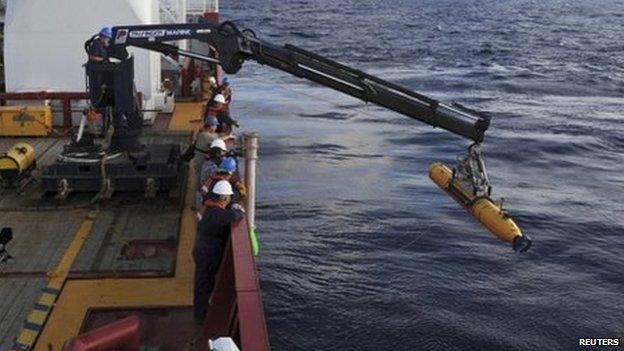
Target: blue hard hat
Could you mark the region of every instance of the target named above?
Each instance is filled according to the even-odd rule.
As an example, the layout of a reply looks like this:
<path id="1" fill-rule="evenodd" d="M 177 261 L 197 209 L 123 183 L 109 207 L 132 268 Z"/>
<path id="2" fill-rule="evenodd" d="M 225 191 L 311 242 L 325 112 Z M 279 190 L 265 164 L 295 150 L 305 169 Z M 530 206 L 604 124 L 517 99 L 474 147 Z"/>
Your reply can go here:
<path id="1" fill-rule="evenodd" d="M 100 30 L 99 35 L 103 37 L 112 38 L 112 29 L 109 27 L 104 27 Z"/>
<path id="2" fill-rule="evenodd" d="M 222 81 L 222 84 L 225 86 L 229 86 L 230 82 L 228 77 L 224 77 Z"/>
<path id="3" fill-rule="evenodd" d="M 204 123 L 205 125 L 210 126 L 218 126 L 219 123 L 217 117 L 211 116 L 209 117 L 207 117 Z"/>
<path id="4" fill-rule="evenodd" d="M 112 29 L 109 27 L 104 27 L 100 30 L 99 35 L 103 37 L 112 38 Z"/>
<path id="5" fill-rule="evenodd" d="M 235 172 L 237 167 L 236 160 L 232 157 L 226 157 L 221 163 L 219 166 L 219 169 L 231 173 Z"/>

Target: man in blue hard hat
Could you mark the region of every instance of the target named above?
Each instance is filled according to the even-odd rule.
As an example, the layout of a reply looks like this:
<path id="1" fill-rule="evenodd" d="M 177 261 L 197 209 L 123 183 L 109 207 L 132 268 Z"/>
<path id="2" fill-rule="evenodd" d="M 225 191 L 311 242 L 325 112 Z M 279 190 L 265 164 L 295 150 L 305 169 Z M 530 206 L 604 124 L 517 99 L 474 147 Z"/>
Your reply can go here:
<path id="1" fill-rule="evenodd" d="M 235 191 L 232 196 L 231 201 L 233 203 L 240 203 L 244 201 L 247 195 L 246 187 L 241 180 L 237 172 L 237 163 L 234 157 L 226 157 L 223 160 L 209 177 L 205 178 L 198 192 L 201 201 L 197 208 L 197 216 L 200 220 L 203 216 L 206 208 L 205 203 L 209 198 L 212 191 L 216 183 L 222 180 L 226 180 L 229 181 Z"/>
<path id="2" fill-rule="evenodd" d="M 207 153 L 208 149 L 209 149 L 212 142 L 221 136 L 217 133 L 217 129 L 219 124 L 217 117 L 210 116 L 205 118 L 203 126 L 197 135 L 196 142 L 196 148 L 202 152 Z"/>
<path id="3" fill-rule="evenodd" d="M 216 94 L 212 100 L 207 104 L 204 114 L 204 123 L 206 123 L 208 117 L 217 117 L 219 124 L 218 132 L 223 135 L 227 135 L 231 134 L 232 130 L 232 126 L 240 127 L 239 123 L 230 116 L 229 110 L 229 106 L 225 97 L 221 94 Z"/>
<path id="4" fill-rule="evenodd" d="M 216 183 L 222 180 L 226 180 L 233 184 L 241 181 L 234 175 L 237 170 L 237 161 L 232 157 L 225 157 L 213 172 L 203 179 L 199 191 L 201 198 L 201 203 L 198 207 L 198 219 L 202 216 L 205 208 L 204 203 L 209 197 Z M 237 201 L 240 197 L 238 194 L 234 194 Z M 202 174 L 203 177 L 206 174 Z"/>
<path id="5" fill-rule="evenodd" d="M 108 50 L 112 36 L 112 29 L 109 27 L 103 27 L 100 31 L 98 35 L 91 41 L 87 49 L 89 57 L 89 62 L 107 62 L 109 57 Z"/>

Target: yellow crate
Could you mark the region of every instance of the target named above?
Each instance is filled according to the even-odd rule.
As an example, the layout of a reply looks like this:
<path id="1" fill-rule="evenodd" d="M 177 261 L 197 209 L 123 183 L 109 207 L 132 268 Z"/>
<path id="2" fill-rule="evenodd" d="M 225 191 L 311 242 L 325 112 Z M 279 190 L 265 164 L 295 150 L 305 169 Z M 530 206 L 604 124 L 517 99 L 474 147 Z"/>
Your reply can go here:
<path id="1" fill-rule="evenodd" d="M 48 106 L 0 106 L 0 136 L 48 136 L 52 130 L 52 109 Z"/>

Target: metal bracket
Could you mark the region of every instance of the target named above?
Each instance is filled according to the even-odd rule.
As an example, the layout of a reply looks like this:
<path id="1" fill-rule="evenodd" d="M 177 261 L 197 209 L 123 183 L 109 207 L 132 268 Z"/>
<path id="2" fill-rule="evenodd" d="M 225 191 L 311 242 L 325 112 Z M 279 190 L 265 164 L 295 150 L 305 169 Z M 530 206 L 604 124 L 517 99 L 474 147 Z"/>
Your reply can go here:
<path id="1" fill-rule="evenodd" d="M 2 263 L 8 261 L 8 260 L 13 258 L 9 253 L 6 248 L 6 246 L 13 238 L 12 228 L 8 227 L 6 228 L 2 228 L 0 232 L 0 263 Z"/>
<path id="2" fill-rule="evenodd" d="M 150 198 L 155 198 L 157 194 L 159 189 L 157 181 L 153 178 L 148 178 L 147 180 L 146 178 L 145 191 L 145 198 L 152 199 Z"/>
<path id="3" fill-rule="evenodd" d="M 112 187 L 112 183 L 110 178 L 104 178 L 102 182 L 102 186 L 100 191 L 99 194 L 99 199 L 104 199 L 102 200 L 110 199 L 112 196 L 114 192 L 114 188 Z"/>
<path id="4" fill-rule="evenodd" d="M 69 183 L 67 179 L 61 179 L 58 184 L 56 199 L 59 200 L 64 200 L 68 197 L 71 192 L 71 188 L 69 187 Z"/>
<path id="5" fill-rule="evenodd" d="M 491 187 L 483 159 L 481 155 L 480 144 L 476 143 L 470 146 L 467 153 L 458 158 L 458 163 L 453 172 L 453 179 L 461 183 L 471 189 L 472 189 L 474 197 L 490 197 L 491 193 Z"/>
<path id="6" fill-rule="evenodd" d="M 499 205 L 500 209 L 500 212 L 504 219 L 509 217 L 509 214 L 506 208 L 504 208 L 505 199 L 501 197 Z"/>
<path id="7" fill-rule="evenodd" d="M 13 259 L 13 258 L 6 249 L 5 245 L 1 244 L 0 245 L 0 263 L 2 263 L 6 262 L 11 259 Z"/>

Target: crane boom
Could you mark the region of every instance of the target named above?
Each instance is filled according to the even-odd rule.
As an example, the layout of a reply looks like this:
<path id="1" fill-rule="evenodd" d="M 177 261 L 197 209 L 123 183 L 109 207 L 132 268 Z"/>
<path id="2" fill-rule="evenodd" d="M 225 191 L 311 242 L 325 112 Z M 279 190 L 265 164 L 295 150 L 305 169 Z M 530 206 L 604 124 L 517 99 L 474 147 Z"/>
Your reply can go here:
<path id="1" fill-rule="evenodd" d="M 113 55 L 125 62 L 130 60 L 126 48 L 131 46 L 150 50 L 173 56 L 186 56 L 199 60 L 219 64 L 228 75 L 237 73 L 245 61 L 251 60 L 320 84 L 364 101 L 373 103 L 435 127 L 439 127 L 473 141 L 466 154 L 460 157 L 456 166 L 452 170 L 444 165 L 436 163 L 430 167 L 430 178 L 450 196 L 457 201 L 497 237 L 512 244 L 515 251 L 526 251 L 531 245 L 530 237 L 523 236 L 515 222 L 507 216 L 506 212 L 490 198 L 491 188 L 481 153 L 480 144 L 490 123 L 490 118 L 484 114 L 455 103 L 446 104 L 404 87 L 292 45 L 279 46 L 257 38 L 254 32 L 248 29 L 240 30 L 232 21 L 215 24 L 202 19 L 197 23 L 121 26 L 113 28 Z M 181 49 L 166 42 L 192 38 L 207 43 L 216 54 L 196 52 Z M 125 94 L 129 94 L 130 90 L 126 89 Z"/>
<path id="2" fill-rule="evenodd" d="M 252 30 L 240 30 L 231 22 L 224 22 L 219 25 L 204 21 L 198 23 L 145 25 L 117 27 L 113 28 L 114 45 L 118 51 L 125 51 L 125 47 L 132 46 L 155 51 L 168 55 L 178 55 L 191 57 L 199 60 L 218 63 L 226 73 L 233 74 L 239 71 L 244 61 L 253 60 L 260 63 L 339 91 L 366 102 L 371 102 L 435 127 L 439 127 L 479 143 L 483 140 L 485 132 L 489 126 L 489 117 L 457 104 L 446 104 L 401 86 L 292 45 L 279 46 L 257 38 Z M 187 51 L 163 42 L 194 38 L 207 43 L 218 52 L 217 59 L 205 54 Z"/>

